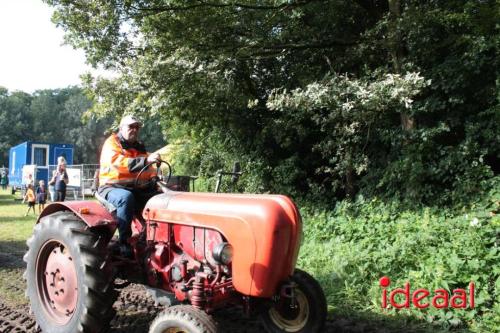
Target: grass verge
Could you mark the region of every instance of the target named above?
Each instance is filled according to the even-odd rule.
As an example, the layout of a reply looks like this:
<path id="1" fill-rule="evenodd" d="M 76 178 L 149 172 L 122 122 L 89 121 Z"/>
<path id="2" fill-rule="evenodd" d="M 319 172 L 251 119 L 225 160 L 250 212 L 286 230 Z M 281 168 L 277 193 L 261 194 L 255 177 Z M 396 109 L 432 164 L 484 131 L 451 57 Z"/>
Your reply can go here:
<path id="1" fill-rule="evenodd" d="M 339 202 L 333 211 L 318 211 L 303 209 L 304 229 L 304 241 L 299 257 L 299 265 L 316 276 L 324 288 L 330 308 L 330 315 L 354 318 L 369 322 L 385 321 L 384 327 L 391 331 L 394 327 L 405 328 L 405 332 L 443 332 L 450 331 L 473 332 L 499 332 L 500 325 L 500 192 L 497 188 L 488 198 L 472 207 L 457 209 L 448 209 L 428 207 L 409 209 L 395 202 L 383 202 L 377 199 L 365 200 L 361 198 L 355 202 Z M 455 309 L 451 307 L 440 309 L 430 306 L 426 309 L 420 309 L 412 305 L 405 309 L 381 308 L 382 290 L 378 281 L 384 275 L 392 280 L 388 292 L 409 282 L 411 286 L 411 292 L 419 288 L 425 288 L 434 294 L 435 290 L 443 287 L 451 295 L 456 288 L 466 289 L 472 280 L 476 285 L 475 308 Z M 432 295 L 425 300 L 432 302 Z M 404 300 L 398 299 L 399 305 Z"/>
<path id="2" fill-rule="evenodd" d="M 18 197 L 11 195 L 9 190 L 0 190 L 0 293 L 2 301 L 7 305 L 11 306 L 26 305 L 27 301 L 24 296 L 25 282 L 22 276 L 25 266 L 22 258 L 27 249 L 26 244 L 26 240 L 31 235 L 37 216 L 30 211 L 31 215 L 25 216 L 27 206 L 21 202 Z"/>

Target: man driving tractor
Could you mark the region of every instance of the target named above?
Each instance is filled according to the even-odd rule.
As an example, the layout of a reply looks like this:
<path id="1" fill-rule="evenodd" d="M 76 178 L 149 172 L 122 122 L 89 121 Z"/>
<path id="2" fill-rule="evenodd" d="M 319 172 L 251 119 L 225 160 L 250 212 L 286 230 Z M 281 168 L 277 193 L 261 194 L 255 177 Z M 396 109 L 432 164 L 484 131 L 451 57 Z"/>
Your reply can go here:
<path id="1" fill-rule="evenodd" d="M 160 161 L 160 155 L 156 153 L 148 153 L 143 143 L 138 140 L 142 124 L 135 116 L 127 115 L 121 119 L 118 133 L 111 135 L 105 142 L 102 148 L 100 159 L 99 186 L 97 193 L 116 208 L 116 217 L 118 222 L 119 240 L 119 251 L 122 256 L 131 257 L 133 252 L 127 241 L 131 234 L 131 223 L 135 210 L 149 198 L 156 193 L 156 187 L 148 181 L 157 174 L 153 168 L 149 168 L 142 173 L 139 180 L 143 185 L 138 192 L 135 181 L 139 172 L 149 163 Z"/>
<path id="2" fill-rule="evenodd" d="M 118 295 L 117 290 L 130 282 L 143 284 L 157 304 L 167 306 L 150 325 L 149 333 L 177 332 L 202 333 L 220 333 L 212 313 L 219 309 L 237 306 L 243 308 L 247 315 L 258 314 L 267 333 L 322 333 L 328 308 L 321 285 L 310 274 L 295 267 L 302 237 L 302 222 L 298 208 L 291 199 L 283 195 L 174 192 L 168 188 L 168 179 L 163 181 L 159 170 L 155 173 L 153 164 L 163 163 L 170 167 L 157 153 L 148 154 L 143 144 L 138 141 L 141 124 L 134 116 L 126 116 L 121 120 L 118 133 L 111 135 L 106 141 L 101 152 L 100 185 L 97 192 L 100 203 L 95 201 L 69 201 L 50 205 L 43 210 L 27 243 L 28 249 L 25 255 L 27 295 L 37 322 L 43 332 L 78 333 L 104 332 L 108 329 L 114 314 L 113 306 Z M 119 242 L 110 245 L 110 236 L 119 228 Z M 115 206 L 116 215 L 112 215 L 109 205 Z M 124 284 L 115 282 L 118 273 Z"/>

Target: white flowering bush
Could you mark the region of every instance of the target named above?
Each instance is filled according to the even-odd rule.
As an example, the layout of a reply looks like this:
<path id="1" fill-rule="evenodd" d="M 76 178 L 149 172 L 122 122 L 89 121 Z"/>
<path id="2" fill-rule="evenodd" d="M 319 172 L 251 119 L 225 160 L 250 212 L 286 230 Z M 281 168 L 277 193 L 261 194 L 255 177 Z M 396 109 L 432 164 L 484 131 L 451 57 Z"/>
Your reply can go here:
<path id="1" fill-rule="evenodd" d="M 319 133 L 320 138 L 311 148 L 318 152 L 327 163 L 315 171 L 330 180 L 330 186 L 334 191 L 340 189 L 353 192 L 354 178 L 359 176 L 367 170 L 373 158 L 373 147 L 383 134 L 386 127 L 388 118 L 397 117 L 399 112 L 411 112 L 413 99 L 422 89 L 430 84 L 430 80 L 425 80 L 419 73 L 411 72 L 404 75 L 375 73 L 370 80 L 364 80 L 352 78 L 346 75 L 338 75 L 330 76 L 319 82 L 311 83 L 304 88 L 291 91 L 281 90 L 273 90 L 267 102 L 267 108 L 281 112 L 280 122 L 287 118 L 290 122 L 303 120 L 296 118 L 308 118 Z"/>

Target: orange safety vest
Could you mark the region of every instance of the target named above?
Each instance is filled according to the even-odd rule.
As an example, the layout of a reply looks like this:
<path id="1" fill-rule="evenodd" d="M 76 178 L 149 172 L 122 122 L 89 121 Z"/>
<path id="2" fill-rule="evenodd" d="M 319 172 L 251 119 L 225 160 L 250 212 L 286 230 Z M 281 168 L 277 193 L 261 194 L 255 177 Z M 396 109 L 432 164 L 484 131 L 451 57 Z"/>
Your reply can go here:
<path id="1" fill-rule="evenodd" d="M 129 161 L 138 157 L 147 157 L 149 153 L 140 151 L 134 148 L 123 149 L 117 134 L 112 134 L 105 142 L 102 149 L 100 160 L 99 185 L 118 185 L 132 187 L 139 172 L 138 171 L 133 173 L 129 171 Z M 150 180 L 150 179 L 157 174 L 151 166 L 143 172 L 138 182 L 139 185 Z"/>

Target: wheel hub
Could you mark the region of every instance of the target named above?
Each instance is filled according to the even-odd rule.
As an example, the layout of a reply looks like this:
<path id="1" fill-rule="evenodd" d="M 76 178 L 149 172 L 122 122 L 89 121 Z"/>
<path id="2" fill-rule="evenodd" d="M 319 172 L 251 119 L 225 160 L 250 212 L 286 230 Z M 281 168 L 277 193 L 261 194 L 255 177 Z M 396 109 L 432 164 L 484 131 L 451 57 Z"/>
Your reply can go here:
<path id="1" fill-rule="evenodd" d="M 46 312 L 50 315 L 51 319 L 55 321 L 59 324 L 66 324 L 70 319 L 75 310 L 78 297 L 78 281 L 74 263 L 71 255 L 65 245 L 56 241 L 49 241 L 40 252 L 37 270 L 39 278 L 39 296 Z"/>
<path id="2" fill-rule="evenodd" d="M 297 332 L 304 328 L 307 323 L 309 316 L 309 305 L 306 296 L 300 289 L 296 288 L 294 291 L 294 297 L 293 299 L 280 302 L 274 307 L 269 310 L 269 315 L 274 324 L 287 332 Z"/>

